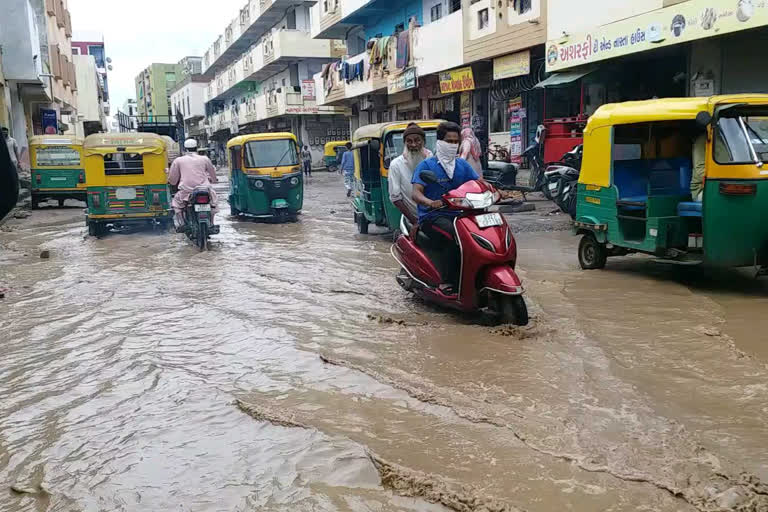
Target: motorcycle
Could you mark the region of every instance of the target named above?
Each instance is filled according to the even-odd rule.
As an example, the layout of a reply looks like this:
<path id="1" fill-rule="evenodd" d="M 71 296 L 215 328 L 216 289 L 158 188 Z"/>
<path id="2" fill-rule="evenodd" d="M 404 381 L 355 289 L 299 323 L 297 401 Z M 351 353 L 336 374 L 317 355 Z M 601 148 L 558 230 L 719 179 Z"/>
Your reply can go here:
<path id="1" fill-rule="evenodd" d="M 529 319 L 521 280 L 515 271 L 517 249 L 514 237 L 503 215 L 499 213 L 488 213 L 488 208 L 500 199 L 500 195 L 493 187 L 472 179 L 453 191 L 446 191 L 442 198 L 445 208 L 461 211 L 454 223 L 460 254 L 461 267 L 458 291 L 440 289 L 441 274 L 433 259 L 439 255 L 439 250 L 434 249 L 429 237 L 418 229 L 412 237 L 413 226 L 404 215 L 401 219 L 400 234 L 390 251 L 392 255 L 402 268 L 397 280 L 401 287 L 428 301 L 447 307 L 466 312 L 478 312 L 496 322 L 526 325 Z M 421 171 L 421 179 L 430 184 L 438 183 L 436 176 L 428 171 Z"/>
<path id="2" fill-rule="evenodd" d="M 183 211 L 184 227 L 184 231 L 189 239 L 202 251 L 206 249 L 208 245 L 210 235 L 219 233 L 220 227 L 213 224 L 213 218 L 210 192 L 207 187 L 198 187 L 193 190 Z"/>
<path id="3" fill-rule="evenodd" d="M 561 210 L 575 218 L 576 212 L 576 204 L 577 184 L 579 177 L 583 153 L 583 146 L 579 145 L 564 155 L 560 162 L 556 165 L 549 166 L 545 172 L 545 177 L 547 197 L 554 201 Z"/>
<path id="4" fill-rule="evenodd" d="M 546 129 L 542 124 L 537 129 L 537 133 L 535 137 L 534 144 L 531 145 L 520 155 L 528 161 L 530 172 L 528 185 L 519 185 L 508 187 L 506 189 L 520 191 L 525 195 L 526 193 L 541 192 L 549 199 L 550 199 L 545 176 L 543 159 L 544 149 L 544 137 Z"/>

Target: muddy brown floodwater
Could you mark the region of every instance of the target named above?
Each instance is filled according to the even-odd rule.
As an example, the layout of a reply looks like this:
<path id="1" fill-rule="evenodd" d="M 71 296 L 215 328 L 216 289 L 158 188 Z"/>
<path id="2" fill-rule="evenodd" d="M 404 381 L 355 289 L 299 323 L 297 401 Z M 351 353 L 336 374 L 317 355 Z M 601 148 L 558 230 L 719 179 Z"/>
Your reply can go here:
<path id="1" fill-rule="evenodd" d="M 513 215 L 532 323 L 526 328 L 475 326 L 466 318 L 434 309 L 409 297 L 396 286 L 387 235 L 357 236 L 338 175 L 320 174 L 308 182 L 305 214 L 297 224 L 267 225 L 219 217 L 223 228 L 211 251 L 199 254 L 181 235 L 144 233 L 115 235 L 99 240 L 87 237 L 79 208 L 34 212 L 30 218 L 7 221 L 0 232 L 0 287 L 9 288 L 0 303 L 1 363 L 0 374 L 0 511 L 138 510 L 237 511 L 535 511 L 658 510 L 663 511 L 768 510 L 768 287 L 740 272 L 715 272 L 659 266 L 640 256 L 611 261 L 605 271 L 581 272 L 575 261 L 576 239 L 566 232 L 549 232 L 550 221 L 538 214 Z"/>

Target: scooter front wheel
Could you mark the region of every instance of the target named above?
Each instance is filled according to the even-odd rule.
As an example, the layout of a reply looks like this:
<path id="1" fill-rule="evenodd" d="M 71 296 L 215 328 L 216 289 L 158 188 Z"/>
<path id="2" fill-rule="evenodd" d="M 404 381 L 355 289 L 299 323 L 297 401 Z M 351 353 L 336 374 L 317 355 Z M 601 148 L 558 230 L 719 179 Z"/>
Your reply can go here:
<path id="1" fill-rule="evenodd" d="M 524 326 L 528 324 L 529 320 L 529 316 L 526 304 L 522 295 L 516 295 L 512 296 L 504 295 L 499 298 L 499 310 L 501 323 L 508 324 L 512 324 L 520 326 Z"/>

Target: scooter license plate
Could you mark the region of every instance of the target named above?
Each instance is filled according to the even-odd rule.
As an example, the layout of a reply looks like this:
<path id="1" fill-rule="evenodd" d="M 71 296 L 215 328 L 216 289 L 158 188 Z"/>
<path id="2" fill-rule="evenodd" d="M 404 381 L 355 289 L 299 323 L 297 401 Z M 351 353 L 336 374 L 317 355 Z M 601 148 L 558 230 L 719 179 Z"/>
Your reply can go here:
<path id="1" fill-rule="evenodd" d="M 491 213 L 489 214 L 479 215 L 475 217 L 477 224 L 481 228 L 483 228 L 502 225 L 502 219 L 500 213 Z"/>
<path id="2" fill-rule="evenodd" d="M 195 204 L 194 207 L 195 211 L 199 212 L 204 211 L 211 211 L 211 205 L 207 204 Z"/>

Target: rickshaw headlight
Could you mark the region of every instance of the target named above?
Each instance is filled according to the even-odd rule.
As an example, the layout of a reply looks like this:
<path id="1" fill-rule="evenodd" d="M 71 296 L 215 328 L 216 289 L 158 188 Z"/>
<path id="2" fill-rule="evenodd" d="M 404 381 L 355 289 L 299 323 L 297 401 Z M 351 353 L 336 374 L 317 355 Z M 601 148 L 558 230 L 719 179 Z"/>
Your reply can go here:
<path id="1" fill-rule="evenodd" d="M 257 189 L 263 189 L 264 187 L 264 185 L 263 181 L 259 180 L 255 180 L 254 183 L 254 187 Z"/>
<path id="2" fill-rule="evenodd" d="M 292 177 L 290 180 L 290 182 L 291 186 L 295 186 L 298 185 L 299 181 L 298 177 Z"/>

